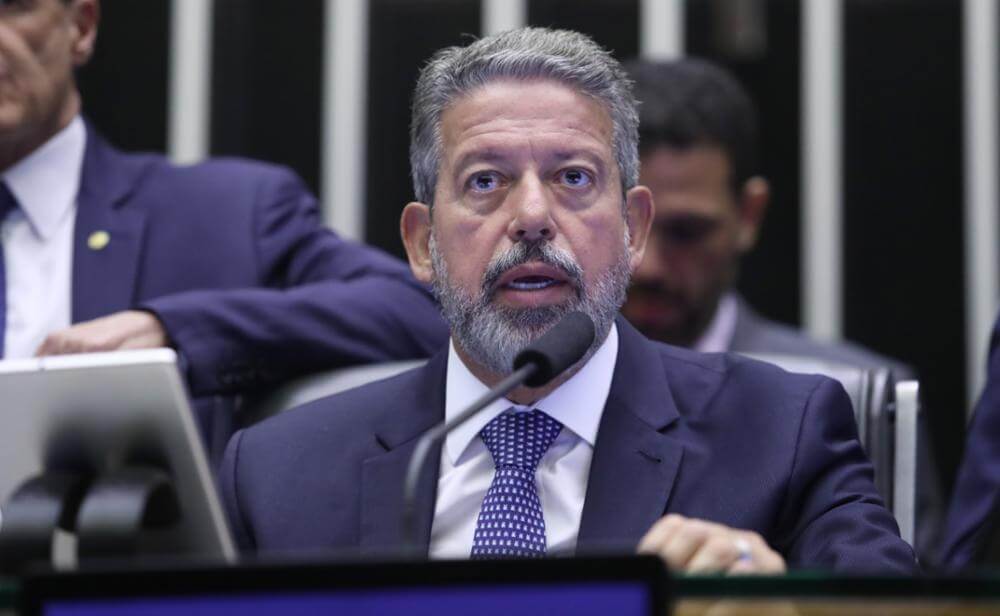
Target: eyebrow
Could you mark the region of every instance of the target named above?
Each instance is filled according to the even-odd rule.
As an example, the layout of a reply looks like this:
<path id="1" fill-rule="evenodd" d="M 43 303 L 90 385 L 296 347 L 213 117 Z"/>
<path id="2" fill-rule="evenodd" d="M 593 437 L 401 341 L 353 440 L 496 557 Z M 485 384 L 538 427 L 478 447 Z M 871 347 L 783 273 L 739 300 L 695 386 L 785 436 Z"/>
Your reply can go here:
<path id="1" fill-rule="evenodd" d="M 507 160 L 511 158 L 510 154 L 495 148 L 487 148 L 482 150 L 472 150 L 459 156 L 453 168 L 457 171 L 461 170 L 471 164 L 479 162 L 498 162 Z M 558 161 L 563 161 L 581 158 L 595 165 L 602 172 L 606 170 L 605 161 L 596 152 L 586 148 L 572 150 L 556 150 L 548 155 Z"/>
<path id="2" fill-rule="evenodd" d="M 494 162 L 506 160 L 509 157 L 497 149 L 490 148 L 485 150 L 474 149 L 463 154 L 455 161 L 454 169 L 459 170 L 475 162 Z"/>

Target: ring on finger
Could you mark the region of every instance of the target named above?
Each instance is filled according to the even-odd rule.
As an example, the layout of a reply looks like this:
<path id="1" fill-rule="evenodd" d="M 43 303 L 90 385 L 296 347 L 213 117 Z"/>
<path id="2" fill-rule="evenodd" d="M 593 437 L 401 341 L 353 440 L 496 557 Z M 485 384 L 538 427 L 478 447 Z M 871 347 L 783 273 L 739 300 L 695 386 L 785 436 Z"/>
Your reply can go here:
<path id="1" fill-rule="evenodd" d="M 737 551 L 737 562 L 749 562 L 753 561 L 752 547 L 749 541 L 741 537 L 734 539 L 734 545 Z"/>

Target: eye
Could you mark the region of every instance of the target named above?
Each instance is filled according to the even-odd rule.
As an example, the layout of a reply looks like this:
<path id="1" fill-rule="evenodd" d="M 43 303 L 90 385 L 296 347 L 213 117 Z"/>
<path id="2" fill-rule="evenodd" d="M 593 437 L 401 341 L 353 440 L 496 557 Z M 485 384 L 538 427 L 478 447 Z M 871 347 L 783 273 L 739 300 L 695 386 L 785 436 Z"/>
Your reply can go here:
<path id="1" fill-rule="evenodd" d="M 577 168 L 569 168 L 560 172 L 558 178 L 561 183 L 567 186 L 578 188 L 589 186 L 592 182 L 592 177 L 587 171 Z"/>
<path id="2" fill-rule="evenodd" d="M 475 192 L 484 193 L 490 192 L 498 188 L 501 184 L 501 179 L 498 173 L 490 170 L 485 172 L 476 172 L 468 181 L 468 188 Z"/>

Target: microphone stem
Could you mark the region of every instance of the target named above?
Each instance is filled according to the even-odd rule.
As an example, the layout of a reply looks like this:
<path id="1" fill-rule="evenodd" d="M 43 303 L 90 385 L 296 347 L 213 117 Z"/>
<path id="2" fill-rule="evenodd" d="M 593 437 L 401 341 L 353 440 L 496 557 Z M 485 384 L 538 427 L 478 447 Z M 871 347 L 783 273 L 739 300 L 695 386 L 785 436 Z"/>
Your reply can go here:
<path id="1" fill-rule="evenodd" d="M 537 371 L 538 365 L 532 362 L 525 365 L 515 371 L 478 399 L 460 414 L 428 431 L 418 440 L 407 468 L 404 489 L 403 514 L 403 544 L 407 552 L 415 556 L 419 554 L 421 546 L 417 545 L 417 517 L 415 508 L 417 491 L 427 458 L 434 445 L 441 441 L 447 434 L 470 419 L 485 407 L 521 385 Z"/>

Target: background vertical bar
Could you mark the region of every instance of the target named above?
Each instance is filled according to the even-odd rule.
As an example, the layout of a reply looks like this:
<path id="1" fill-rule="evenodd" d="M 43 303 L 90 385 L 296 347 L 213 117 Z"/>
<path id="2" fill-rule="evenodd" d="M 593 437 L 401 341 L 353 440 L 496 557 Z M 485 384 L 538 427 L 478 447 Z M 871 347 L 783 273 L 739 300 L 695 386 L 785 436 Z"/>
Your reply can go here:
<path id="1" fill-rule="evenodd" d="M 481 36 L 487 36 L 508 30 L 519 28 L 525 26 L 527 22 L 527 0 L 482 0 L 481 9 Z"/>
<path id="2" fill-rule="evenodd" d="M 804 55 L 802 82 L 803 86 L 803 118 L 804 138 L 802 142 L 803 207 L 802 228 L 803 267 L 802 271 L 803 307 L 803 324 L 809 333 L 820 339 L 833 340 L 842 336 L 842 239 L 843 235 L 842 222 L 842 0 L 804 0 L 802 19 Z"/>
<path id="3" fill-rule="evenodd" d="M 212 49 L 211 40 L 214 0 L 173 0 L 171 4 L 171 23 L 169 53 L 168 133 L 167 142 L 168 154 L 173 161 L 183 164 L 198 162 L 207 156 L 209 146 Z"/>
<path id="4" fill-rule="evenodd" d="M 366 101 L 368 69 L 368 0 L 325 0 L 321 166 L 320 190 L 325 221 L 344 236 L 352 239 L 363 240 L 365 224 L 365 186 Z"/>
<path id="5" fill-rule="evenodd" d="M 646 60 L 669 60 L 683 56 L 685 51 L 685 23 L 684 0 L 640 0 L 640 55 Z"/>
<path id="6" fill-rule="evenodd" d="M 965 241 L 966 337 L 966 366 L 968 400 L 975 402 L 984 384 L 986 352 L 1000 292 L 998 217 L 998 204 L 1000 200 L 997 178 L 1000 167 L 998 155 L 998 62 L 997 55 L 998 17 L 996 0 L 965 0 L 963 8 L 964 96 Z"/>

